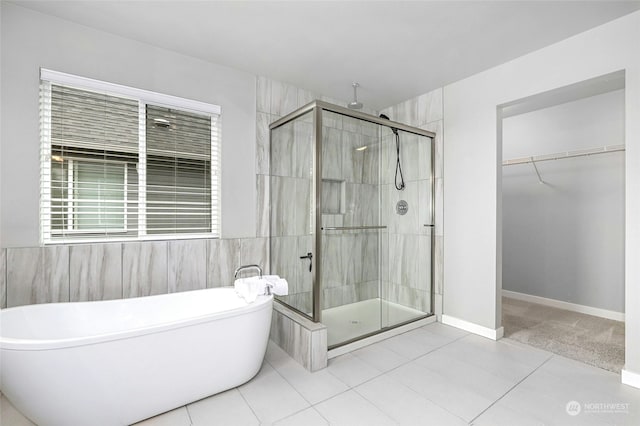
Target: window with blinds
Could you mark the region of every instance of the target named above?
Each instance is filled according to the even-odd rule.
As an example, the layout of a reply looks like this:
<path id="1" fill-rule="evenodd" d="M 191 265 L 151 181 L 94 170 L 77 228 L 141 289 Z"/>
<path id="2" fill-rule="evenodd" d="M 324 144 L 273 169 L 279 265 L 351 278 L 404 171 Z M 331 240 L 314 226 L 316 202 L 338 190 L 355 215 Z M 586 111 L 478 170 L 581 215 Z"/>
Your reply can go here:
<path id="1" fill-rule="evenodd" d="M 140 239 L 182 238 L 208 236 L 219 236 L 219 108 L 213 105 L 194 103 L 207 109 L 185 108 L 195 102 L 43 70 L 41 74 L 60 78 L 41 78 L 41 231 L 43 243 Z"/>

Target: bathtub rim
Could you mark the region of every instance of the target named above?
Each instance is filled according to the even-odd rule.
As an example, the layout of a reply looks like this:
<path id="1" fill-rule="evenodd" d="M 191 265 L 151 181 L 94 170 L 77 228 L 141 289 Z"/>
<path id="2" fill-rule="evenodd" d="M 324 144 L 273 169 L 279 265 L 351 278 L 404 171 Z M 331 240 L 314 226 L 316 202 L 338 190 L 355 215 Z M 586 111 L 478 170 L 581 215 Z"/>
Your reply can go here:
<path id="1" fill-rule="evenodd" d="M 127 339 L 150 334 L 160 333 L 248 314 L 265 309 L 272 309 L 273 295 L 259 295 L 255 302 L 236 308 L 223 311 L 214 312 L 204 315 L 195 316 L 168 322 L 161 322 L 148 326 L 92 335 L 57 339 L 26 339 L 5 337 L 0 335 L 0 350 L 15 351 L 40 351 L 64 349 L 98 344 L 113 341 Z M 45 305 L 95 304 L 93 303 L 110 304 L 125 303 L 129 300 L 145 298 L 156 298 L 169 297 L 178 293 L 163 294 L 125 299 L 116 299 L 101 301 L 49 303 Z M 192 293 L 216 291 L 223 289 L 234 292 L 233 287 L 220 287 L 214 288 L 194 290 L 180 293 Z M 24 305 L 0 310 L 3 312 L 11 310 L 31 307 L 39 305 Z"/>

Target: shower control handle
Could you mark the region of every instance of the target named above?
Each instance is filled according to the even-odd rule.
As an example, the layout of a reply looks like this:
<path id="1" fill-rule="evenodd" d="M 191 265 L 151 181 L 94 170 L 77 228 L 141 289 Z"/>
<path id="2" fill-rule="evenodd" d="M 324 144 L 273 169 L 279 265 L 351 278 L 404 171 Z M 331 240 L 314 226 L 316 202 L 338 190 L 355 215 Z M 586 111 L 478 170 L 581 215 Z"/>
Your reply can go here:
<path id="1" fill-rule="evenodd" d="M 309 259 L 310 263 L 309 266 L 309 272 L 313 271 L 312 270 L 312 258 L 313 256 L 311 252 L 308 252 L 307 255 L 303 256 L 300 256 L 300 259 Z"/>

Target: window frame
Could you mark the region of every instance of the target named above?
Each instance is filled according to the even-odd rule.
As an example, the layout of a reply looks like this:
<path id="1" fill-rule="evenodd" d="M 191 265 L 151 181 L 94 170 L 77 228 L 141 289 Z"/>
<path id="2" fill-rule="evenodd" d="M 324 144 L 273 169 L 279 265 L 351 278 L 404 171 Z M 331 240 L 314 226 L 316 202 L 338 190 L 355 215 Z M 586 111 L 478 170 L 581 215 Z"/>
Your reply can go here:
<path id="1" fill-rule="evenodd" d="M 67 86 L 82 90 L 96 92 L 138 101 L 138 158 L 137 162 L 138 176 L 138 212 L 137 235 L 131 236 L 117 235 L 127 232 L 127 196 L 129 185 L 127 174 L 129 162 L 123 161 L 125 177 L 124 206 L 124 229 L 113 229 L 100 236 L 91 237 L 82 236 L 97 233 L 90 230 L 52 231 L 51 164 L 52 151 L 51 130 L 51 120 L 44 117 L 45 107 L 42 100 L 40 117 L 41 133 L 40 147 L 41 151 L 40 207 L 39 218 L 41 245 L 48 245 L 76 243 L 160 240 L 211 238 L 220 238 L 221 232 L 221 122 L 221 107 L 216 105 L 88 78 L 41 68 L 40 73 L 41 90 L 47 90 L 46 99 L 51 102 L 51 84 Z M 211 170 L 211 232 L 186 233 L 147 234 L 146 183 L 146 109 L 147 104 L 211 117 L 211 152 L 209 158 Z M 47 111 L 52 110 L 49 103 Z M 68 198 L 74 195 L 67 193 Z"/>

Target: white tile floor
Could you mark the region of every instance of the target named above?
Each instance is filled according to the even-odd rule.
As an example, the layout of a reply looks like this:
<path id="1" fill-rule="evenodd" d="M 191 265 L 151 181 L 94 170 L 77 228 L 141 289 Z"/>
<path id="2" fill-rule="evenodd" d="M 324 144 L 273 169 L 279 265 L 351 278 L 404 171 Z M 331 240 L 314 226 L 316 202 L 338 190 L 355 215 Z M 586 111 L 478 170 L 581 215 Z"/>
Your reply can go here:
<path id="1" fill-rule="evenodd" d="M 640 425 L 640 390 L 622 385 L 618 375 L 505 339 L 495 342 L 438 323 L 434 323 L 330 360 L 328 369 L 310 374 L 276 346 L 270 343 L 263 367 L 255 378 L 242 386 L 194 403 L 138 424 L 144 426 L 269 425 L 429 425 Z M 31 425 L 3 398 L 1 426 Z M 566 405 L 577 400 L 582 411 L 576 415 L 568 414 Z"/>

